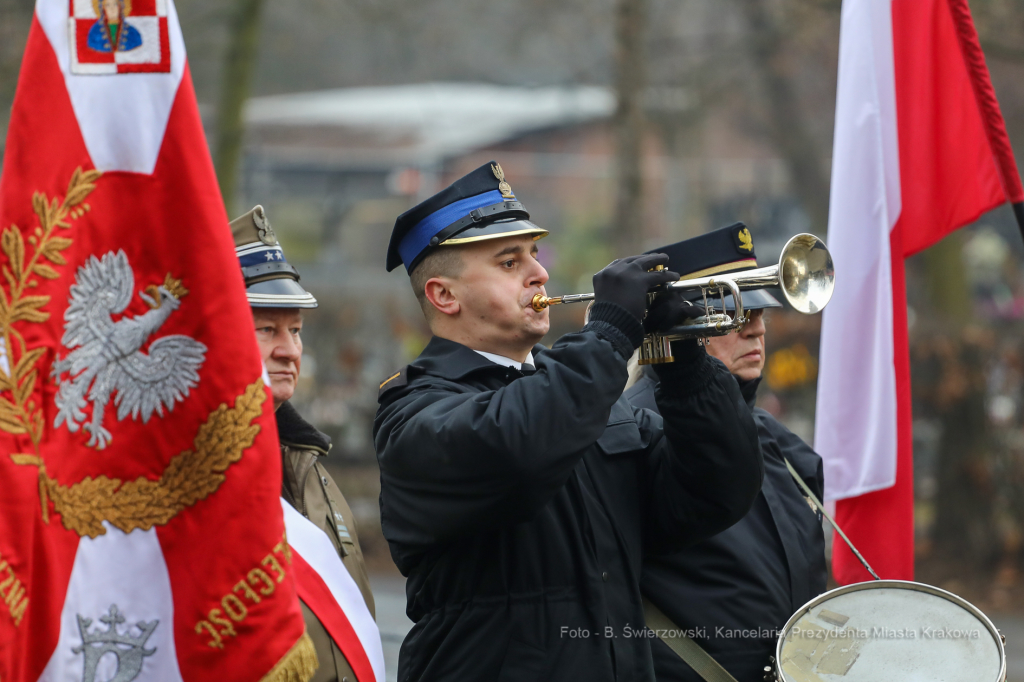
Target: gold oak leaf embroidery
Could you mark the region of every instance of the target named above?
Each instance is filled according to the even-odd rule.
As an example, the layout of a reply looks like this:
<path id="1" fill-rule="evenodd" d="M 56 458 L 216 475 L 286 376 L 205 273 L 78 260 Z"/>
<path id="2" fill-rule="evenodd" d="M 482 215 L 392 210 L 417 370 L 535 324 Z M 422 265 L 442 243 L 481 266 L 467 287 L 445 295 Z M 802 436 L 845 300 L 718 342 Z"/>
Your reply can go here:
<path id="1" fill-rule="evenodd" d="M 84 171 L 79 167 L 73 172 L 64 199 L 50 199 L 44 194 L 37 192 L 32 196 L 32 205 L 38 224 L 26 238 L 17 224 L 0 231 L 0 250 L 6 258 L 0 267 L 0 340 L 11 373 L 0 371 L 0 431 L 15 435 L 28 435 L 37 456 L 44 428 L 41 407 L 32 398 L 38 376 L 37 363 L 47 351 L 45 347 L 30 348 L 20 330 L 21 324 L 45 322 L 51 314 L 43 309 L 50 301 L 50 296 L 28 295 L 28 291 L 39 285 L 39 278 L 51 280 L 60 276 L 54 266 L 66 265 L 62 252 L 72 245 L 72 239 L 58 235 L 72 226 L 69 221 L 79 218 L 91 209 L 85 200 L 95 188 L 101 172 L 96 170 Z"/>
<path id="2" fill-rule="evenodd" d="M 173 458 L 159 479 L 154 481 L 143 477 L 127 482 L 105 476 L 89 477 L 69 486 L 62 485 L 48 476 L 45 465 L 40 458 L 30 455 L 10 455 L 16 464 L 39 466 L 40 493 L 45 510 L 49 498 L 60 515 L 64 526 L 82 536 L 96 537 L 105 533 L 102 523 L 106 521 L 126 534 L 137 528 L 145 530 L 168 523 L 179 512 L 214 493 L 225 479 L 224 472 L 241 458 L 245 450 L 252 446 L 261 426 L 251 423 L 261 415 L 266 393 L 263 382 L 259 379 L 248 387 L 235 401 L 234 408 L 222 403 L 199 429 L 194 441 L 194 449 L 183 452 Z"/>

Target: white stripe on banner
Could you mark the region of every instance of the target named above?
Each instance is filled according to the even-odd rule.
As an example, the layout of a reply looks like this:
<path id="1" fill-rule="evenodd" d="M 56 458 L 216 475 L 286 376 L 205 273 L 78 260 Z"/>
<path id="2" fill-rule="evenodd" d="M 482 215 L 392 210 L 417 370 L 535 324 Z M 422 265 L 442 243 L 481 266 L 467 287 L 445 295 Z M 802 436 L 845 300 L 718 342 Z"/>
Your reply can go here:
<path id="1" fill-rule="evenodd" d="M 71 74 L 70 69 L 69 0 L 36 0 L 36 15 L 54 51 L 89 154 L 96 168 L 103 171 L 124 171 L 152 174 L 157 160 L 170 114 L 185 67 L 185 46 L 173 2 L 167 1 L 171 68 L 170 73 L 142 73 L 95 75 Z"/>
<path id="2" fill-rule="evenodd" d="M 119 679 L 136 679 L 151 682 L 182 682 L 174 641 L 173 602 L 169 574 L 155 529 L 126 534 L 104 521 L 105 534 L 93 539 L 82 537 L 75 558 L 60 621 L 60 632 L 57 646 L 40 678 L 40 682 L 80 682 L 84 680 L 111 680 L 120 671 Z M 139 643 L 141 647 L 126 644 L 127 639 Z"/>
<path id="3" fill-rule="evenodd" d="M 827 499 L 842 499 L 889 487 L 895 483 L 897 446 L 897 412 L 894 355 L 890 236 L 901 210 L 899 162 L 891 5 L 891 0 L 844 0 L 842 7 L 838 84 L 831 183 L 828 242 L 837 270 L 835 293 L 823 315 L 814 448 L 822 455 Z"/>
<path id="4" fill-rule="evenodd" d="M 380 635 L 377 625 L 369 611 L 358 587 L 341 560 L 332 543 L 321 529 L 304 517 L 282 498 L 281 503 L 284 515 L 288 543 L 324 581 L 355 631 L 372 666 L 376 680 L 380 682 L 385 681 L 384 659 Z"/>

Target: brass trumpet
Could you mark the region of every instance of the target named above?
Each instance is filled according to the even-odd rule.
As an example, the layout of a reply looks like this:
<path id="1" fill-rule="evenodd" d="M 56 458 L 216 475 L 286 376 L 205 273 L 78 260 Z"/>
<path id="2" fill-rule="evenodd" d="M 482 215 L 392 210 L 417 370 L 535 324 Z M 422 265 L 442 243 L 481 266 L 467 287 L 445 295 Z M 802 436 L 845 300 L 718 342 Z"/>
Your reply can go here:
<path id="1" fill-rule="evenodd" d="M 832 258 L 823 241 L 813 235 L 804 233 L 794 236 L 784 246 L 777 265 L 716 276 L 688 279 L 660 285 L 649 292 L 649 302 L 653 302 L 659 295 L 672 290 L 702 292 L 705 315 L 687 321 L 670 329 L 645 336 L 640 348 L 639 364 L 654 364 L 672 362 L 671 341 L 696 338 L 705 342 L 708 337 L 724 335 L 739 330 L 749 319 L 743 307 L 741 291 L 778 286 L 789 305 L 802 314 L 816 314 L 825 308 L 833 293 L 835 276 Z M 539 312 L 552 305 L 576 303 L 594 300 L 594 293 L 548 297 L 538 293 L 532 300 L 532 308 Z M 732 295 L 735 309 L 731 317 L 725 310 L 725 294 Z M 717 311 L 713 301 L 708 303 L 708 294 L 717 293 L 721 300 L 721 312 Z"/>

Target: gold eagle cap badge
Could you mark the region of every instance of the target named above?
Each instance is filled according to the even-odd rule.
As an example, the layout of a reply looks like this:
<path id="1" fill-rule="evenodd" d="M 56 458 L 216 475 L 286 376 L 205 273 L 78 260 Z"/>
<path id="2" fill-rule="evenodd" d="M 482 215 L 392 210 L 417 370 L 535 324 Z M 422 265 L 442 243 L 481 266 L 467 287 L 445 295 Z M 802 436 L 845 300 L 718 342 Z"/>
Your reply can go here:
<path id="1" fill-rule="evenodd" d="M 737 233 L 737 237 L 739 242 L 738 248 L 751 252 L 753 251 L 753 247 L 752 236 L 747 228 L 744 228 Z"/>
<path id="2" fill-rule="evenodd" d="M 499 181 L 498 188 L 504 198 L 513 199 L 515 198 L 510 185 L 505 179 L 503 170 L 499 164 L 491 164 L 491 168 L 494 175 Z"/>

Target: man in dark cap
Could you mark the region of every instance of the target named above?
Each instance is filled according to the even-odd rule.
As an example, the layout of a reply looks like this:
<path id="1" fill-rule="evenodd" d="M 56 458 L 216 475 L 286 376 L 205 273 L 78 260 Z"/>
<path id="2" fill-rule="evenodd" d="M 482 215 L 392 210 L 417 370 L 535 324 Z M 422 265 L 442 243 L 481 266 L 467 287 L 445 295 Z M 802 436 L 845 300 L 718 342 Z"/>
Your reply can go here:
<path id="1" fill-rule="evenodd" d="M 708 353 L 722 361 L 736 378 L 747 405 L 753 411 L 764 460 L 765 473 L 762 488 L 750 511 L 741 521 L 717 535 L 672 554 L 645 556 L 641 590 L 651 603 L 675 625 L 662 630 L 693 633 L 695 641 L 739 682 L 760 682 L 777 643 L 777 633 L 799 607 L 825 590 L 827 578 L 821 518 L 805 497 L 786 466 L 787 460 L 820 500 L 823 488 L 822 460 L 815 451 L 763 409 L 753 407 L 765 360 L 765 310 L 782 305 L 764 289 L 742 292 L 743 305 L 751 319 L 739 332 L 709 339 Z M 669 255 L 671 267 L 684 273 L 683 279 L 740 273 L 757 267 L 752 238 L 744 224 L 739 223 L 659 250 Z M 679 644 L 668 640 L 652 644 L 658 682 L 700 682 L 703 678 L 670 646 Z M 658 411 L 657 393 L 668 379 L 649 370 L 625 393 L 632 405 Z M 732 296 L 726 296 L 726 309 L 734 310 Z"/>
<path id="2" fill-rule="evenodd" d="M 500 166 L 492 161 L 397 218 L 387 261 L 389 271 L 404 263 L 434 335 L 420 357 L 381 383 L 373 436 L 381 470 L 381 524 L 397 566 L 407 578 L 408 615 L 415 623 L 400 652 L 398 680 L 654 680 L 649 640 L 645 638 L 638 581 L 644 551 L 671 550 L 720 531 L 744 515 L 760 486 L 761 464 L 754 423 L 735 382 L 722 365 L 694 343 L 680 344 L 676 364 L 662 366 L 668 388 L 657 396 L 662 415 L 631 408 L 621 395 L 627 377 L 626 362 L 641 342 L 649 288 L 679 276 L 656 268 L 667 260 L 662 254 L 618 259 L 594 277 L 596 299 L 586 327 L 546 348 L 536 343 L 549 331 L 548 312 L 531 308 L 533 296 L 544 293 L 548 275 L 538 261 L 536 240 L 548 233 L 530 221 L 525 207 L 515 198 Z"/>
<path id="3" fill-rule="evenodd" d="M 282 454 L 283 476 L 282 497 L 326 534 L 358 587 L 369 611 L 373 614 L 374 604 L 351 511 L 341 492 L 322 463 L 331 447 L 330 438 L 305 421 L 288 401 L 293 395 L 300 372 L 302 355 L 302 309 L 317 308 L 317 300 L 300 285 L 298 271 L 288 263 L 262 206 L 256 207 L 230 224 L 245 281 L 247 297 L 251 307 L 258 344 L 270 381 Z M 307 632 L 315 644 L 319 667 L 311 682 L 357 682 L 352 667 L 315 613 L 319 605 L 301 602 Z"/>

